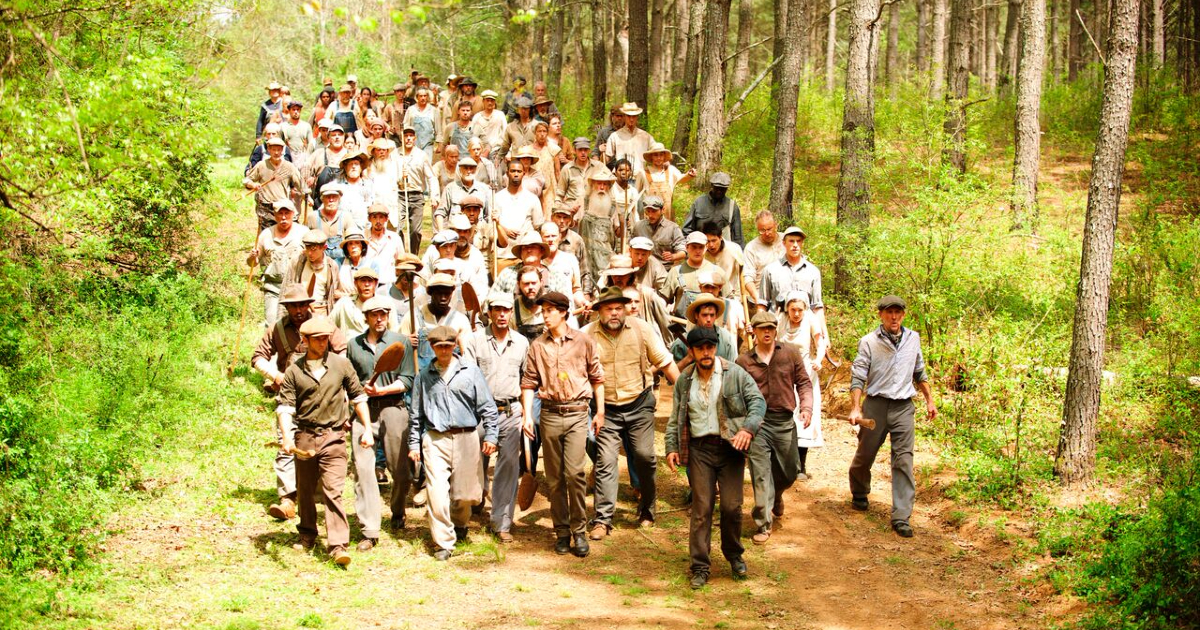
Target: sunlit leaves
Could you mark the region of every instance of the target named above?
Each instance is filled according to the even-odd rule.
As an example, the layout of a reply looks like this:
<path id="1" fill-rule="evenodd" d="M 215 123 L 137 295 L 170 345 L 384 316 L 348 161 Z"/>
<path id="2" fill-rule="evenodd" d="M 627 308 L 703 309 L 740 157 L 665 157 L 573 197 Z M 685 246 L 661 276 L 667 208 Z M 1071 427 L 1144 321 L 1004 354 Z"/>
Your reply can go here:
<path id="1" fill-rule="evenodd" d="M 520 9 L 512 16 L 511 21 L 516 24 L 528 24 L 534 21 L 538 15 L 538 11 L 535 9 Z"/>

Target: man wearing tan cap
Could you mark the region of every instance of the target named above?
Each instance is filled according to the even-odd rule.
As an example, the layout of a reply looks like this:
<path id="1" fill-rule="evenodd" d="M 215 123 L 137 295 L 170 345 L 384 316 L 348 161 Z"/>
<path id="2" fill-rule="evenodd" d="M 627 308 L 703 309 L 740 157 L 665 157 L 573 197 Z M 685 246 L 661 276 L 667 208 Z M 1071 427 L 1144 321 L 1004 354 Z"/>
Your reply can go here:
<path id="1" fill-rule="evenodd" d="M 524 97 L 517 99 L 515 104 L 517 115 L 516 119 L 509 123 L 505 128 L 498 155 L 503 156 L 514 154 L 522 147 L 534 141 L 534 126 L 535 122 L 532 113 L 533 104 L 531 99 Z"/>
<path id="2" fill-rule="evenodd" d="M 699 232 L 694 232 L 687 237 L 685 246 L 686 258 L 670 270 L 662 291 L 662 296 L 667 303 L 673 305 L 673 314 L 678 317 L 683 317 L 692 301 L 702 293 L 698 278 L 698 272 L 718 270 L 716 266 L 704 258 L 707 242 L 705 235 Z"/>
<path id="3" fill-rule="evenodd" d="M 484 90 L 481 95 L 482 109 L 477 111 L 472 118 L 471 123 L 472 135 L 480 139 L 486 146 L 488 151 L 494 153 L 498 151 L 503 139 L 504 131 L 507 121 L 503 113 L 497 109 L 497 93 L 491 90 Z"/>
<path id="4" fill-rule="evenodd" d="M 291 200 L 282 199 L 275 202 L 274 207 L 275 224 L 261 231 L 253 249 L 247 257 L 247 264 L 261 266 L 262 272 L 260 278 L 264 301 L 264 320 L 268 328 L 273 326 L 278 315 L 279 298 L 285 271 L 304 249 L 302 238 L 308 230 L 305 226 L 295 224 L 295 208 Z"/>
<path id="5" fill-rule="evenodd" d="M 416 93 L 416 103 L 407 109 L 403 124 L 404 128 L 413 127 L 415 134 L 416 148 L 424 152 L 432 160 L 435 141 L 440 135 L 441 125 L 441 118 L 435 106 L 430 103 L 430 91 L 426 88 L 417 88 Z"/>
<path id="6" fill-rule="evenodd" d="M 308 162 L 309 155 L 316 150 L 315 138 L 310 123 L 301 118 L 303 103 L 297 99 L 288 102 L 286 107 L 287 115 L 281 124 L 281 136 L 292 156 L 292 161 L 302 173 L 305 170 Z"/>
<path id="7" fill-rule="evenodd" d="M 378 274 L 373 267 L 364 266 L 354 271 L 353 276 L 354 294 L 341 297 L 335 304 L 330 314 L 330 318 L 339 329 L 348 337 L 354 337 L 366 331 L 368 324 L 363 307 L 366 302 L 375 297 L 378 283 Z M 388 328 L 392 330 L 397 329 L 398 325 L 395 315 L 389 309 L 388 316 Z"/>
<path id="8" fill-rule="evenodd" d="M 417 146 L 417 131 L 411 126 L 406 124 L 402 132 L 402 146 L 394 153 L 400 173 L 399 185 L 399 213 L 397 217 L 398 227 L 402 230 L 408 230 L 408 252 L 418 252 L 421 243 L 425 201 L 440 198 L 440 186 L 437 179 L 434 175 L 428 154 Z"/>
<path id="9" fill-rule="evenodd" d="M 358 124 L 359 110 L 358 101 L 353 97 L 357 94 L 355 87 L 349 84 L 344 84 L 339 88 L 337 98 L 326 108 L 325 117 L 341 127 L 346 134 L 353 135 L 359 128 Z"/>
<path id="10" fill-rule="evenodd" d="M 276 394 L 282 386 L 287 366 L 308 352 L 300 334 L 300 327 L 312 317 L 312 299 L 298 287 L 294 287 L 284 294 L 278 303 L 287 311 L 268 328 L 256 346 L 251 359 L 251 364 L 263 377 L 265 390 Z M 267 513 L 280 520 L 294 519 L 296 508 L 296 488 L 294 456 L 291 452 L 279 450 L 274 460 L 273 467 L 276 479 L 279 502 L 270 506 Z M 330 351 L 336 354 L 346 354 L 347 341 L 340 331 L 335 330 L 329 339 Z M 278 440 L 282 443 L 282 437 L 276 426 Z"/>
<path id="11" fill-rule="evenodd" d="M 294 201 L 306 192 L 305 183 L 295 165 L 284 159 L 286 144 L 276 134 L 265 141 L 268 157 L 260 161 L 248 170 L 243 180 L 243 187 L 255 193 L 255 212 L 257 216 L 259 232 L 275 224 L 273 205 L 275 201 L 287 199 Z"/>
<path id="12" fill-rule="evenodd" d="M 638 127 L 638 117 L 643 113 L 643 109 L 636 103 L 628 102 L 621 106 L 620 111 L 624 118 L 624 126 L 616 131 L 607 139 L 605 149 L 606 162 L 614 162 L 621 159 L 629 160 L 635 173 L 643 170 L 643 155 L 654 143 L 653 137 L 646 131 Z"/>
<path id="13" fill-rule="evenodd" d="M 457 165 L 457 177 L 443 188 L 440 202 L 433 214 L 434 221 L 433 226 L 435 232 L 445 228 L 447 218 L 455 213 L 460 212 L 463 200 L 469 197 L 476 199 L 482 203 L 483 216 L 491 217 L 492 191 L 490 187 L 477 181 L 478 166 L 474 159 L 469 156 L 459 158 Z"/>
<path id="14" fill-rule="evenodd" d="M 661 261 L 652 255 L 655 247 L 652 240 L 646 237 L 635 237 L 629 240 L 629 254 L 633 268 L 636 270 L 634 280 L 637 284 L 645 286 L 656 292 L 661 292 L 666 282 L 668 271 Z"/>
<path id="15" fill-rule="evenodd" d="M 555 552 L 561 555 L 570 552 L 580 558 L 588 555 L 585 463 L 589 408 L 593 403 L 595 411 L 591 423 L 596 434 L 603 430 L 605 411 L 604 375 L 594 339 L 568 326 L 570 303 L 566 294 L 550 291 L 537 298 L 546 324 L 546 332 L 532 341 L 521 383 L 524 434 L 534 439 L 533 403 L 536 390 L 541 403 L 540 428 L 553 522 L 556 536 Z"/>
<path id="16" fill-rule="evenodd" d="M 434 359 L 433 349 L 428 340 L 429 331 L 439 326 L 448 326 L 458 331 L 460 340 L 470 333 L 471 324 L 464 313 L 451 309 L 451 304 L 455 296 L 457 284 L 452 276 L 444 273 L 433 273 L 426 284 L 426 291 L 429 301 L 424 305 L 417 304 L 415 323 L 407 314 L 403 315 L 399 325 L 400 333 L 409 337 L 410 342 L 416 346 L 419 359 L 419 367 L 424 367 Z"/>
<path id="17" fill-rule="evenodd" d="M 457 542 L 465 542 L 472 507 L 481 503 L 484 473 L 480 455 L 494 455 L 498 443 L 497 408 L 484 375 L 476 365 L 455 357 L 454 350 L 459 344 L 459 330 L 446 326 L 438 326 L 430 331 L 428 337 L 436 357 L 428 366 L 421 369 L 414 383 L 412 401 L 412 426 L 409 439 L 409 457 L 415 462 L 425 462 L 430 532 L 435 548 L 434 559 L 441 561 L 449 559 Z"/>
<path id="18" fill-rule="evenodd" d="M 323 231 L 318 229 L 307 232 L 302 238 L 304 253 L 295 259 L 285 273 L 281 291 L 286 294 L 292 286 L 300 287 L 309 297 L 313 298 L 313 312 L 319 315 L 328 315 L 336 301 L 340 288 L 337 265 L 326 253 L 328 239 Z"/>
<path id="19" fill-rule="evenodd" d="M 777 338 L 777 319 L 773 313 L 759 312 L 751 319 L 756 346 L 739 356 L 737 362 L 755 381 L 766 402 L 766 414 L 751 444 L 748 456 L 756 504 L 751 513 L 757 528 L 752 540 L 756 544 L 764 544 L 770 539 L 774 519 L 782 517 L 785 509 L 784 492 L 794 484 L 799 472 L 799 458 L 795 417 L 798 408 L 801 423 L 805 428 L 810 424 L 812 411 L 812 387 L 802 355 L 794 345 L 780 343 Z"/>
<path id="20" fill-rule="evenodd" d="M 633 225 L 632 236 L 649 238 L 654 243 L 654 255 L 669 271 L 676 262 L 686 257 L 685 238 L 681 229 L 675 222 L 664 216 L 665 212 L 663 199 L 654 195 L 647 195 L 641 199 L 645 218 Z"/>
<path id="21" fill-rule="evenodd" d="M 609 287 L 598 296 L 592 307 L 599 318 L 582 329 L 596 341 L 597 354 L 605 377 L 605 424 L 596 434 L 595 511 L 589 538 L 600 541 L 611 531 L 618 486 L 618 450 L 624 440 L 628 441 L 630 459 L 641 492 L 636 517 L 641 527 L 651 526 L 655 519 L 656 485 L 656 460 L 654 448 L 655 372 L 661 372 L 673 385 L 679 373 L 667 348 L 647 323 L 626 314 L 628 300 L 619 287 Z"/>
<path id="22" fill-rule="evenodd" d="M 579 215 L 586 200 L 588 189 L 588 183 L 592 176 L 601 169 L 607 169 L 603 164 L 591 157 L 589 140 L 585 137 L 576 137 L 573 142 L 575 153 L 575 158 L 561 169 L 555 194 L 557 203 L 556 207 L 562 206 L 568 209 L 572 216 Z"/>
<path id="23" fill-rule="evenodd" d="M 256 123 L 256 129 L 255 136 L 256 142 L 260 141 L 262 137 L 264 127 L 269 123 L 272 116 L 277 113 L 282 113 L 282 86 L 278 83 L 273 81 L 264 88 L 268 91 L 268 99 L 261 104 Z"/>
<path id="24" fill-rule="evenodd" d="M 364 387 L 371 422 L 370 429 L 377 444 L 373 450 L 354 445 L 356 512 L 363 525 L 364 540 L 359 544 L 359 550 L 366 550 L 376 545 L 382 520 L 379 482 L 387 480 L 386 471 L 391 473 L 393 481 L 389 502 L 393 529 L 403 529 L 405 522 L 405 509 L 411 482 L 409 460 L 407 456 L 409 425 L 409 413 L 404 401 L 404 394 L 411 390 L 415 373 L 412 360 L 402 361 L 399 368 L 374 375 L 376 364 L 381 354 L 395 343 L 406 347 L 405 357 L 409 358 L 414 350 L 405 338 L 389 329 L 389 320 L 394 320 L 392 301 L 382 296 L 375 296 L 362 304 L 367 324 L 366 330 L 350 342 L 347 355 Z M 355 425 L 355 441 L 362 427 Z"/>
<path id="25" fill-rule="evenodd" d="M 296 453 L 297 504 L 300 518 L 298 547 L 307 551 L 315 545 L 317 534 L 317 513 L 314 498 L 319 490 L 324 502 L 328 550 L 335 564 L 345 566 L 351 562 L 346 550 L 349 540 L 349 524 L 341 501 L 347 467 L 345 427 L 349 421 L 346 400 L 350 401 L 358 422 L 365 428 L 358 443 L 366 449 L 373 445 L 366 395 L 351 363 L 344 357 L 329 352 L 329 339 L 337 329 L 328 318 L 318 317 L 306 321 L 299 330 L 306 347 L 306 354 L 288 365 L 278 398 L 277 414 L 284 452 Z"/>

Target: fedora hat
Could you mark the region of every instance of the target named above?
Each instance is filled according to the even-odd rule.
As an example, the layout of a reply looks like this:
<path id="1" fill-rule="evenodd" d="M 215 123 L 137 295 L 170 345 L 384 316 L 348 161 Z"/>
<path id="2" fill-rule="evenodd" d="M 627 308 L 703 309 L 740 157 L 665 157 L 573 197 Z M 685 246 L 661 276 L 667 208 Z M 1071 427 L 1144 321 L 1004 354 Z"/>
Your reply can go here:
<path id="1" fill-rule="evenodd" d="M 699 309 L 706 305 L 712 305 L 716 307 L 717 311 L 717 318 L 723 317 L 725 310 L 725 303 L 722 299 L 706 294 L 704 294 L 693 301 L 687 308 L 686 313 L 686 317 L 688 321 L 694 324 L 696 323 L 696 314 Z"/>
<path id="2" fill-rule="evenodd" d="M 637 103 L 631 102 L 624 102 L 621 106 L 619 110 L 622 114 L 633 116 L 638 116 L 642 114 L 644 110 L 637 105 Z"/>

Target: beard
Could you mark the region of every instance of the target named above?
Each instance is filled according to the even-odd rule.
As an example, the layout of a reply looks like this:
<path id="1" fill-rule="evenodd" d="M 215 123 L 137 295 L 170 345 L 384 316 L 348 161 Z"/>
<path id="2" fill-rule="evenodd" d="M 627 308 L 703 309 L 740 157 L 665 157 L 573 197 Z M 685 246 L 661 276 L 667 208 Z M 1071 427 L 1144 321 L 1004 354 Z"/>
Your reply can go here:
<path id="1" fill-rule="evenodd" d="M 589 214 L 600 216 L 609 216 L 613 205 L 613 196 L 607 191 L 602 192 L 598 191 L 594 191 L 589 194 L 586 207 Z"/>

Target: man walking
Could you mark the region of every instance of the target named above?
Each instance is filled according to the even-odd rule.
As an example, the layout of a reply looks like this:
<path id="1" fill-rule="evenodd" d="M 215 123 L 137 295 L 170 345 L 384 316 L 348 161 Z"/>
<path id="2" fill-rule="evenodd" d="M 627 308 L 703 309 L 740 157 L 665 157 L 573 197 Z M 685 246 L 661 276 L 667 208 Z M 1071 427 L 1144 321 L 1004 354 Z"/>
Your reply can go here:
<path id="1" fill-rule="evenodd" d="M 448 560 L 452 554 L 455 543 L 465 541 L 472 507 L 482 502 L 482 462 L 479 454 L 494 455 L 498 441 L 497 410 L 483 373 L 475 366 L 459 360 L 454 354 L 459 331 L 447 326 L 438 326 L 428 334 L 436 359 L 418 373 L 414 387 L 411 430 L 409 440 L 409 456 L 415 463 L 424 461 L 431 537 L 436 548 L 434 558 L 440 561 Z M 477 430 L 481 422 L 483 427 L 482 446 Z"/>
<path id="2" fill-rule="evenodd" d="M 743 487 L 745 455 L 762 420 L 766 405 L 753 380 L 740 366 L 716 357 L 717 337 L 713 328 L 696 327 L 688 333 L 687 342 L 693 363 L 682 372 L 674 387 L 672 412 L 665 433 L 668 466 L 675 468 L 686 465 L 692 497 L 690 518 L 689 551 L 691 559 L 691 587 L 696 590 L 706 585 L 711 569 L 710 555 L 713 509 L 718 491 L 720 496 L 720 528 L 722 553 L 729 562 L 734 579 L 743 579 L 748 575 L 741 538 Z"/>
<path id="3" fill-rule="evenodd" d="M 802 425 L 807 427 L 811 421 L 812 407 L 812 389 L 803 358 L 794 345 L 777 342 L 777 322 L 774 315 L 765 312 L 756 314 L 751 321 L 756 345 L 738 358 L 737 362 L 754 380 L 766 403 L 766 414 L 750 446 L 749 457 L 755 504 L 752 514 L 758 529 L 751 539 L 757 544 L 764 544 L 770 538 L 773 520 L 784 514 L 784 492 L 793 485 L 799 472 L 795 414 L 798 405 Z"/>
<path id="4" fill-rule="evenodd" d="M 277 413 L 283 451 L 297 454 L 296 464 L 297 499 L 300 522 L 297 528 L 300 536 L 298 547 L 307 551 L 315 545 L 317 535 L 315 495 L 319 487 L 325 505 L 327 544 L 331 557 L 337 565 L 347 566 L 351 559 L 346 550 L 349 539 L 349 525 L 341 501 L 347 467 L 345 428 L 348 418 L 346 401 L 348 397 L 362 429 L 359 445 L 368 450 L 374 443 L 369 424 L 367 397 L 351 364 L 345 357 L 329 353 L 329 340 L 337 328 L 326 317 L 307 320 L 299 329 L 307 352 L 288 366 L 278 399 Z"/>
<path id="5" fill-rule="evenodd" d="M 654 449 L 655 371 L 661 371 L 670 383 L 674 383 L 679 373 L 665 345 L 646 322 L 626 314 L 626 304 L 630 301 L 619 287 L 611 286 L 606 289 L 591 306 L 600 317 L 582 330 L 595 340 L 599 358 L 605 377 L 605 424 L 596 434 L 595 513 L 589 538 L 600 541 L 611 531 L 618 487 L 618 450 L 624 439 L 628 439 L 629 456 L 640 493 L 637 518 L 640 526 L 649 527 L 654 523 L 656 494 L 656 458 Z"/>
<path id="6" fill-rule="evenodd" d="M 540 424 L 552 517 L 556 536 L 555 552 L 561 555 L 569 552 L 584 558 L 590 551 L 585 530 L 587 524 L 585 462 L 589 403 L 594 401 L 595 407 L 592 423 L 596 435 L 603 429 L 605 414 L 604 376 L 594 340 L 581 332 L 569 328 L 570 302 L 566 295 L 552 291 L 541 295 L 536 301 L 541 308 L 547 330 L 532 342 L 521 383 L 524 433 L 532 439 L 534 435 L 533 401 L 536 389 L 542 402 Z"/>
<path id="7" fill-rule="evenodd" d="M 386 467 L 393 479 L 390 498 L 391 524 L 396 531 L 404 528 L 406 502 L 411 483 L 408 455 L 409 415 L 402 396 L 411 389 L 415 373 L 412 360 L 404 360 L 398 369 L 381 373 L 370 383 L 378 359 L 391 345 L 399 343 L 405 346 L 405 359 L 409 358 L 414 350 L 406 338 L 388 329 L 393 301 L 383 296 L 375 296 L 366 301 L 362 306 L 368 329 L 352 340 L 348 350 L 348 356 L 368 397 L 367 405 L 371 421 L 370 430 L 376 443 L 383 442 Z M 380 493 L 377 481 L 380 465 L 376 449 L 365 449 L 355 444 L 353 449 L 355 460 L 356 484 L 356 511 L 363 526 L 364 540 L 357 546 L 360 551 L 370 550 L 377 542 L 382 518 Z M 354 440 L 359 440 L 357 432 L 363 429 L 355 425 Z"/>
<path id="8" fill-rule="evenodd" d="M 710 178 L 711 187 L 709 193 L 696 198 L 690 208 L 682 226 L 683 234 L 688 235 L 705 223 L 715 222 L 722 230 L 722 238 L 733 241 L 741 247 L 745 245 L 742 229 L 740 208 L 735 200 L 726 196 L 732 180 L 729 174 L 722 172 L 714 172 Z"/>
<path id="9" fill-rule="evenodd" d="M 490 323 L 487 327 L 473 332 L 465 346 L 464 361 L 475 363 L 482 372 L 493 397 L 499 415 L 497 453 L 491 489 L 491 529 L 502 543 L 513 543 L 512 528 L 522 449 L 521 428 L 520 380 L 524 369 L 529 343 L 524 336 L 508 328 L 513 312 L 514 301 L 511 294 L 493 293 L 488 298 L 487 311 Z M 483 467 L 486 475 L 487 465 L 486 460 Z"/>
<path id="10" fill-rule="evenodd" d="M 913 398 L 919 390 L 925 400 L 927 417 L 934 421 L 937 412 L 925 367 L 918 333 L 902 326 L 906 311 L 905 300 L 889 294 L 878 301 L 877 308 L 881 326 L 861 338 L 852 368 L 850 424 L 857 426 L 864 417 L 876 420 L 875 428 L 860 427 L 858 447 L 850 467 L 849 476 L 853 508 L 860 511 L 868 510 L 871 476 L 871 466 L 884 440 L 891 438 L 892 496 L 891 526 L 902 537 L 913 537 L 913 530 L 909 523 L 915 496 L 915 484 L 913 474 L 913 451 L 915 442 Z"/>

